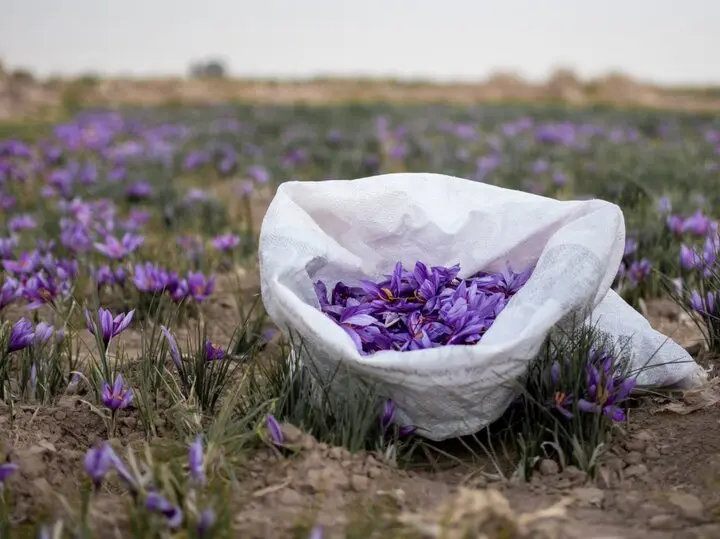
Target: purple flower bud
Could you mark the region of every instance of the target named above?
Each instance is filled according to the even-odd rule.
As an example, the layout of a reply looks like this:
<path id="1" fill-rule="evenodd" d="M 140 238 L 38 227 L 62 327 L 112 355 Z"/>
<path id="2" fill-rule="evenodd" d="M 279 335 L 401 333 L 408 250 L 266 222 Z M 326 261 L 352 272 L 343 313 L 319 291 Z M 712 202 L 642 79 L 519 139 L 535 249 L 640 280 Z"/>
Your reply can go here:
<path id="1" fill-rule="evenodd" d="M 102 403 L 108 408 L 113 411 L 126 408 L 132 403 L 133 397 L 133 390 L 130 388 L 125 388 L 122 375 L 117 375 L 111 387 L 108 382 L 104 382 L 101 397 Z"/>
<path id="2" fill-rule="evenodd" d="M 268 415 L 266 418 L 266 425 L 271 441 L 276 445 L 280 446 L 284 444 L 284 437 L 282 429 L 276 418 L 272 415 Z"/>
<path id="3" fill-rule="evenodd" d="M 10 336 L 8 344 L 8 353 L 18 351 L 28 347 L 32 343 L 35 336 L 32 323 L 28 320 L 23 318 L 13 325 L 10 332 Z"/>
<path id="4" fill-rule="evenodd" d="M 0 493 L 4 487 L 4 483 L 8 477 L 18 470 L 19 468 L 18 464 L 11 462 L 6 462 L 0 465 Z"/>
<path id="5" fill-rule="evenodd" d="M 109 445 L 105 441 L 98 446 L 89 449 L 85 456 L 84 463 L 85 471 L 92 481 L 96 489 L 99 488 L 103 480 L 107 474 L 112 463 L 112 451 Z"/>
<path id="6" fill-rule="evenodd" d="M 188 463 L 190 474 L 194 482 L 198 485 L 204 485 L 206 480 L 204 465 L 204 449 L 202 437 L 198 436 L 194 442 L 190 446 L 188 456 Z"/>
<path id="7" fill-rule="evenodd" d="M 161 514 L 167 519 L 167 524 L 170 529 L 176 529 L 181 526 L 184 518 L 182 511 L 179 507 L 174 505 L 166 498 L 156 492 L 149 492 L 145 501 L 145 506 L 148 511 Z"/>
<path id="8" fill-rule="evenodd" d="M 206 361 L 221 360 L 225 357 L 225 352 L 223 348 L 218 345 L 214 344 L 210 341 L 206 339 L 204 347 L 204 352 Z"/>
<path id="9" fill-rule="evenodd" d="M 214 525 L 216 521 L 216 515 L 212 508 L 205 508 L 200 514 L 198 520 L 196 529 L 197 531 L 198 537 L 202 538 L 206 536 L 209 531 Z"/>
<path id="10" fill-rule="evenodd" d="M 135 309 L 126 314 L 122 313 L 113 318 L 112 314 L 107 310 L 101 307 L 98 311 L 99 329 L 101 337 L 106 348 L 109 344 L 112 338 L 118 335 L 128 328 L 133 318 Z M 89 313 L 86 308 L 85 313 L 88 326 L 88 330 L 95 336 L 97 328 L 96 324 L 91 318 Z"/>

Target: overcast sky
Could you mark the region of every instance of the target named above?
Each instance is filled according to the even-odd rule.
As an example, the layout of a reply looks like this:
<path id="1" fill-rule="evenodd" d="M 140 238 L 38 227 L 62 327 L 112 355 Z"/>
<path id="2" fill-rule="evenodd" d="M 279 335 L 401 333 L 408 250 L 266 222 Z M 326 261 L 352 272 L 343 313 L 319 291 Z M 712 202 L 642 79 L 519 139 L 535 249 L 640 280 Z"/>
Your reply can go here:
<path id="1" fill-rule="evenodd" d="M 556 66 L 571 66 L 585 78 L 616 69 L 646 80 L 664 83 L 720 83 L 720 0 L 261 0 L 0 0 L 0 56 L 8 66 L 30 68 L 40 75 L 73 74 L 91 71 L 114 75 L 152 75 L 185 74 L 190 60 L 214 56 L 224 59 L 233 74 L 258 76 L 367 75 L 469 80 L 480 79 L 497 69 L 513 70 L 531 79 L 542 79 Z"/>

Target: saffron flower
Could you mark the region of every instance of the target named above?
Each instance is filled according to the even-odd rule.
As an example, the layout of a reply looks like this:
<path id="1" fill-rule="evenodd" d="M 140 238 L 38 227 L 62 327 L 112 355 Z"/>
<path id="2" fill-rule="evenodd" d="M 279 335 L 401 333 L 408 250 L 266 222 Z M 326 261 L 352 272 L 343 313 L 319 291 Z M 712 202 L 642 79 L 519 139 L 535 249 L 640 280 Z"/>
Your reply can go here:
<path id="1" fill-rule="evenodd" d="M 191 478 L 196 485 L 201 486 L 205 484 L 206 479 L 204 465 L 204 449 L 202 437 L 198 436 L 190 446 L 188 454 L 188 466 Z"/>
<path id="2" fill-rule="evenodd" d="M 105 243 L 95 243 L 94 246 L 99 252 L 114 260 L 121 260 L 136 251 L 144 241 L 144 237 L 134 235 L 129 233 L 125 233 L 121 240 L 109 235 L 105 239 Z"/>
<path id="3" fill-rule="evenodd" d="M 197 535 L 201 538 L 206 537 L 208 532 L 214 525 L 216 521 L 216 515 L 212 508 L 206 508 L 199 515 L 196 527 Z"/>
<path id="4" fill-rule="evenodd" d="M 16 463 L 10 462 L 6 462 L 0 465 L 0 493 L 3 490 L 5 481 L 14 473 L 20 468 Z"/>
<path id="5" fill-rule="evenodd" d="M 94 336 L 98 330 L 106 349 L 112 338 L 118 335 L 128 328 L 134 316 L 135 309 L 126 314 L 122 313 L 113 318 L 112 313 L 108 310 L 101 307 L 98 311 L 99 326 L 91 319 L 90 314 L 86 308 L 85 313 L 88 329 Z"/>
<path id="6" fill-rule="evenodd" d="M 625 412 L 619 405 L 628 398 L 637 381 L 631 377 L 622 378 L 618 372 L 614 358 L 606 353 L 597 353 L 587 367 L 587 392 L 584 398 L 578 400 L 578 407 L 582 412 L 601 413 L 616 422 L 621 422 L 626 419 Z"/>
<path id="7" fill-rule="evenodd" d="M 225 357 L 225 352 L 223 348 L 216 344 L 214 344 L 210 341 L 206 339 L 204 346 L 204 352 L 206 361 L 221 360 Z"/>
<path id="8" fill-rule="evenodd" d="M 21 296 L 21 284 L 16 280 L 8 277 L 0 288 L 0 310 L 11 304 Z"/>
<path id="9" fill-rule="evenodd" d="M 448 267 L 428 266 L 418 261 L 412 270 L 405 270 L 400 262 L 396 264 L 391 275 L 378 282 L 363 279 L 356 288 L 338 281 L 328 299 L 327 286 L 322 281 L 315 282 L 315 290 L 321 310 L 345 331 L 360 354 L 365 355 L 384 350 L 409 351 L 448 345 L 472 345 L 479 341 L 513 296 L 518 293 L 531 276 L 533 267 L 517 273 L 508 268 L 500 273 L 480 272 L 465 279 L 459 279 L 460 265 Z"/>
<path id="10" fill-rule="evenodd" d="M 279 423 L 275 417 L 271 414 L 266 417 L 266 426 L 271 442 L 276 445 L 281 446 L 284 444 L 284 435 L 281 427 Z"/>
<path id="11" fill-rule="evenodd" d="M 160 514 L 166 518 L 168 527 L 172 529 L 175 529 L 181 526 L 184 518 L 182 510 L 178 506 L 174 505 L 162 495 L 156 492 L 149 492 L 145 501 L 145 506 L 148 511 Z"/>
<path id="12" fill-rule="evenodd" d="M 122 375 L 117 375 L 112 385 L 112 387 L 108 382 L 104 382 L 101 397 L 102 403 L 113 412 L 119 409 L 125 409 L 132 403 L 133 397 L 133 389 L 124 387 L 124 381 Z"/>
<path id="13" fill-rule="evenodd" d="M 84 460 L 84 467 L 85 471 L 92 481 L 95 488 L 98 489 L 108 472 L 112 463 L 112 449 L 105 441 L 98 446 L 91 448 L 86 454 Z"/>
<path id="14" fill-rule="evenodd" d="M 240 242 L 240 238 L 238 236 L 231 234 L 225 234 L 216 237 L 212 239 L 211 243 L 214 248 L 219 251 L 227 253 L 233 250 L 238 246 Z"/>
<path id="15" fill-rule="evenodd" d="M 35 336 L 33 325 L 29 320 L 22 318 L 14 324 L 11 328 L 7 351 L 8 353 L 22 350 L 31 345 Z"/>
<path id="16" fill-rule="evenodd" d="M 206 301 L 213 292 L 215 287 L 215 280 L 214 276 L 207 277 L 203 274 L 199 272 L 189 272 L 186 279 L 188 293 L 195 301 L 200 302 Z"/>
<path id="17" fill-rule="evenodd" d="M 179 370 L 182 370 L 182 363 L 181 356 L 177 342 L 175 338 L 169 331 L 165 326 L 161 326 L 161 331 L 168 343 L 171 358 Z"/>

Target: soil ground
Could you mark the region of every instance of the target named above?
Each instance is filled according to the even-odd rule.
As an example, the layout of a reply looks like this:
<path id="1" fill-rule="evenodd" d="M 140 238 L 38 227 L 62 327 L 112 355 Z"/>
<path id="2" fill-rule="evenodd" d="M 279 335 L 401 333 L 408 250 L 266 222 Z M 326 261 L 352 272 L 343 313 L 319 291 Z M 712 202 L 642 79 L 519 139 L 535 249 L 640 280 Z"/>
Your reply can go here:
<path id="1" fill-rule="evenodd" d="M 253 453 L 242 467 L 239 484 L 232 490 L 239 509 L 232 519 L 239 538 L 307 537 L 307 531 L 315 521 L 326 526 L 326 537 L 439 537 L 432 527 L 451 511 L 454 525 L 442 537 L 546 537 L 650 539 L 720 537 L 720 395 L 714 383 L 701 390 L 688 392 L 674 399 L 646 398 L 631 414 L 616 442 L 604 456 L 598 478 L 590 482 L 581 471 L 571 467 L 561 471 L 553 461 L 541 462 L 531 482 L 499 481 L 489 458 L 480 457 L 441 471 L 401 470 L 383 464 L 378 456 L 367 454 L 350 455 L 345 449 L 321 444 L 289 425 L 285 435 L 303 449 L 283 460 L 266 448 Z M 20 472 L 11 480 L 18 519 L 41 515 L 52 516 L 59 506 L 58 493 L 73 497 L 83 476 L 82 463 L 86 448 L 100 440 L 105 427 L 79 396 L 63 398 L 55 408 L 17 407 L 0 409 L 0 443 L 14 448 L 11 457 L 20 464 Z M 656 301 L 647 307 L 652 324 L 687 347 L 696 349 L 700 336 L 693 326 L 666 303 Z M 140 444 L 144 438 L 136 418 L 130 415 L 122 418 L 114 445 Z M 122 500 L 122 490 L 111 485 L 102 493 L 98 518 L 112 518 Z M 215 316 L 227 320 L 227 308 L 220 299 Z M 549 514 L 533 514 L 555 506 Z M 131 347 L 134 337 L 128 334 L 125 340 Z"/>

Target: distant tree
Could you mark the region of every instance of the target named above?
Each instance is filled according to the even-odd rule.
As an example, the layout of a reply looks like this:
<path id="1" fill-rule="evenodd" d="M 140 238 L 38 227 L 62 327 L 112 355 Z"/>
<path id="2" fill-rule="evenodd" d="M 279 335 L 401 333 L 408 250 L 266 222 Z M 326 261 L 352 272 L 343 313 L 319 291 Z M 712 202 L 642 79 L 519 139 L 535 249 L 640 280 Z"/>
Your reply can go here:
<path id="1" fill-rule="evenodd" d="M 191 78 L 211 78 L 216 79 L 225 78 L 226 74 L 226 68 L 223 62 L 219 60 L 206 60 L 208 61 L 203 61 L 192 63 L 189 70 L 189 74 Z"/>
<path id="2" fill-rule="evenodd" d="M 21 83 L 31 83 L 35 80 L 34 76 L 30 70 L 22 68 L 14 69 L 11 74 L 11 78 L 14 82 Z"/>

